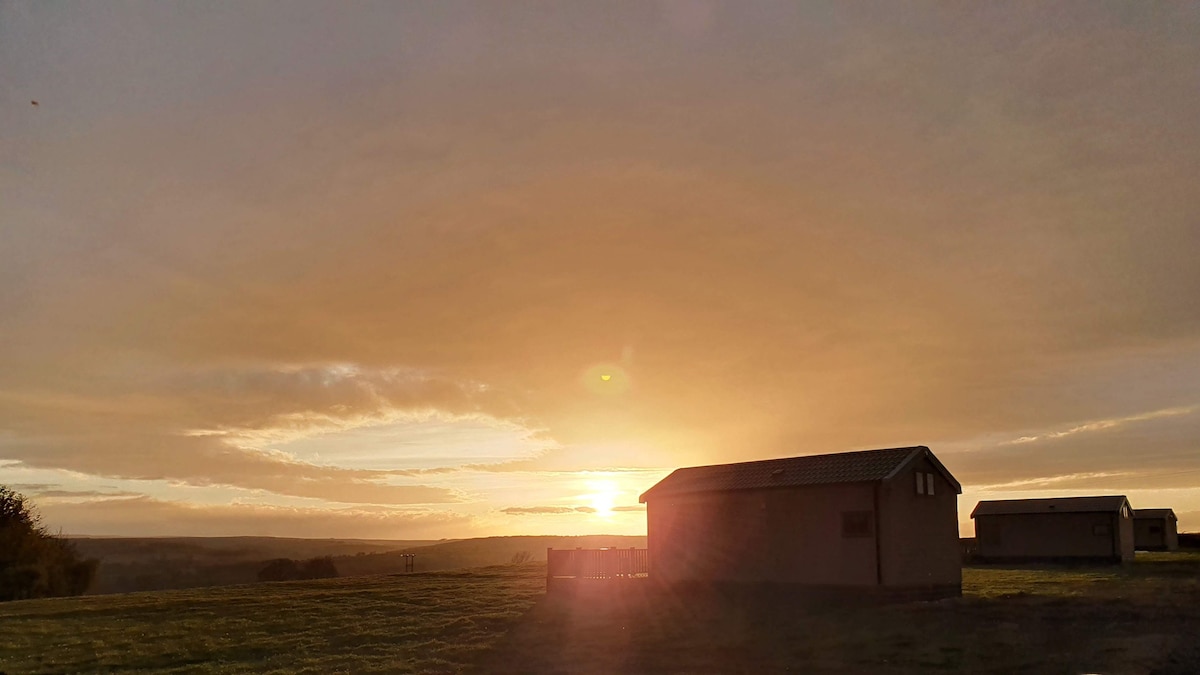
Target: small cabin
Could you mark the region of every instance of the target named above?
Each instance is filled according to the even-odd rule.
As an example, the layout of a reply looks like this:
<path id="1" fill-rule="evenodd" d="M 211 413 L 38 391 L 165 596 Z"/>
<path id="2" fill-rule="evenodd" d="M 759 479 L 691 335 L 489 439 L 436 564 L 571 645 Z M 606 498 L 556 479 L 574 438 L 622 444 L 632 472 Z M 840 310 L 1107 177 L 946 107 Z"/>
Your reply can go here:
<path id="1" fill-rule="evenodd" d="M 1169 508 L 1157 508 L 1155 509 L 1137 509 L 1133 510 L 1134 524 L 1134 541 L 1136 550 L 1157 551 L 1178 551 L 1179 545 L 1176 514 Z"/>
<path id="2" fill-rule="evenodd" d="M 980 501 L 970 516 L 975 522 L 978 557 L 984 561 L 1096 561 L 1119 562 L 1132 561 L 1134 554 L 1134 530 L 1132 510 L 1126 496 L 1091 496 L 1079 497 Z"/>
<path id="3" fill-rule="evenodd" d="M 658 583 L 786 584 L 792 587 L 886 589 L 933 597 L 961 594 L 961 557 L 958 535 L 957 501 L 961 485 L 926 446 L 795 457 L 678 469 L 641 495 L 640 501 L 646 504 L 650 577 Z"/>

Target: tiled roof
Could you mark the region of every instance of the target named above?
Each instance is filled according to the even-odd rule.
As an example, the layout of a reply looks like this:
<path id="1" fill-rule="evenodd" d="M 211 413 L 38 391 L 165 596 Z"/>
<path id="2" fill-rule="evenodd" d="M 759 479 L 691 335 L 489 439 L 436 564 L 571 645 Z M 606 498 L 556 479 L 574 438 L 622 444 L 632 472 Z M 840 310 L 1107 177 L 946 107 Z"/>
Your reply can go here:
<path id="1" fill-rule="evenodd" d="M 997 515 L 1074 512 L 1112 512 L 1119 511 L 1123 505 L 1128 504 L 1126 496 L 1118 495 L 1114 496 L 1100 496 L 984 501 L 979 502 L 971 514 L 972 519 L 980 515 Z"/>
<path id="2" fill-rule="evenodd" d="M 1150 509 L 1135 509 L 1133 512 L 1135 518 L 1141 517 L 1144 518 L 1177 518 L 1171 508 L 1152 508 Z"/>
<path id="3" fill-rule="evenodd" d="M 957 489 L 959 485 L 924 446 L 911 447 L 785 458 L 730 464 L 682 468 L 676 470 L 643 494 L 639 500 L 645 502 L 647 498 L 673 494 L 796 486 L 880 481 L 890 476 L 911 459 L 923 453 L 927 454 Z"/>

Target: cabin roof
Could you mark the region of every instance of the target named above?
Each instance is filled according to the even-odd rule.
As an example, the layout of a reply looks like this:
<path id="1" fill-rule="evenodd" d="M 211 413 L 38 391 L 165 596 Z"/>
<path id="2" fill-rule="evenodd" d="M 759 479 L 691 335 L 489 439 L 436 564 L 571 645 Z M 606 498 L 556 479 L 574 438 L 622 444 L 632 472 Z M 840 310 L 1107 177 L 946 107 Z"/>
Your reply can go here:
<path id="1" fill-rule="evenodd" d="M 1135 518 L 1176 518 L 1176 516 L 1172 509 L 1168 508 L 1152 508 L 1148 509 L 1136 509 L 1132 512 Z"/>
<path id="2" fill-rule="evenodd" d="M 1114 512 L 1119 511 L 1123 505 L 1128 504 L 1127 498 L 1121 494 L 1112 496 L 1100 496 L 1007 500 L 980 501 L 972 512 L 970 518 L 982 515 L 1000 515 L 1050 513 L 1077 513 Z"/>
<path id="3" fill-rule="evenodd" d="M 961 493 L 961 486 L 925 446 L 908 447 L 793 457 L 728 464 L 679 468 L 641 495 L 640 502 L 646 502 L 649 497 L 689 493 L 882 481 L 892 477 L 907 463 L 920 456 L 927 456 L 939 471 L 954 487 L 956 492 Z"/>

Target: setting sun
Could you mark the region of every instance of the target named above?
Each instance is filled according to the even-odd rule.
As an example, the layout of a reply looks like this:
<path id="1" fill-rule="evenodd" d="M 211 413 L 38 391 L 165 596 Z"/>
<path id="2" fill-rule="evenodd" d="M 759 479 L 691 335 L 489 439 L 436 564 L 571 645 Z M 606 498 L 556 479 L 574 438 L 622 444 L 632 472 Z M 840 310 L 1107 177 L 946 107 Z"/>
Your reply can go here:
<path id="1" fill-rule="evenodd" d="M 613 513 L 614 508 L 620 495 L 620 491 L 613 481 L 596 481 L 589 486 L 593 491 L 585 497 L 588 501 L 590 506 L 595 510 L 595 515 L 602 517 L 610 517 Z"/>

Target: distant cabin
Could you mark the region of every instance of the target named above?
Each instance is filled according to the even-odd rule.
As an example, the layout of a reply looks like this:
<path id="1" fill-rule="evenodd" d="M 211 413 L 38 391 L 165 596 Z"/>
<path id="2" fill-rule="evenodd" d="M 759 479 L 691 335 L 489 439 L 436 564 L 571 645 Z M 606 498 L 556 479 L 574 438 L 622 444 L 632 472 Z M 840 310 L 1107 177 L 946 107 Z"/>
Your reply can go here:
<path id="1" fill-rule="evenodd" d="M 1134 537 L 1136 550 L 1159 551 L 1177 551 L 1179 547 L 1177 527 L 1177 519 L 1172 509 L 1166 508 L 1156 509 L 1137 509 L 1133 511 L 1134 521 Z"/>
<path id="2" fill-rule="evenodd" d="M 921 446 L 789 458 L 678 469 L 639 497 L 646 504 L 651 579 L 668 584 L 696 582 L 767 583 L 837 588 L 854 587 L 907 591 L 930 596 L 961 595 L 961 556 L 958 536 L 957 501 L 961 486 L 928 448 Z"/>
<path id="3" fill-rule="evenodd" d="M 985 561 L 1087 560 L 1119 562 L 1132 560 L 1134 553 L 1134 527 L 1131 507 L 1125 496 L 1080 497 L 985 501 L 978 503 L 971 515 L 975 522 L 978 556 Z"/>

